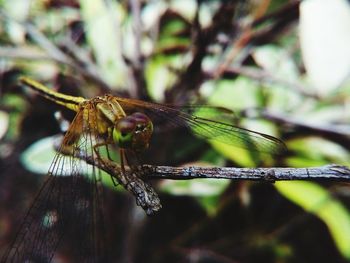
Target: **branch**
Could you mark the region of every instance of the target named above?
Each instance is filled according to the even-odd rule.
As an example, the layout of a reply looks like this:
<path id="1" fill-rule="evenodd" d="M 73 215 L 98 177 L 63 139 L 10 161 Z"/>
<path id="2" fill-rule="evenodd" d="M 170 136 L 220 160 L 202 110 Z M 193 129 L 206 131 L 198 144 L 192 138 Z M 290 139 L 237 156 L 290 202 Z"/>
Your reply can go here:
<path id="1" fill-rule="evenodd" d="M 281 168 L 277 167 L 269 168 L 245 168 L 223 167 L 200 167 L 196 166 L 182 167 L 160 166 L 144 165 L 141 167 L 147 170 L 147 178 L 156 178 L 178 180 L 205 178 L 241 180 L 266 181 L 270 182 L 279 181 L 302 180 L 327 180 L 346 181 L 350 181 L 350 171 L 349 167 L 332 164 L 318 167 L 302 168 Z"/>
<path id="2" fill-rule="evenodd" d="M 0 49 L 0 57 L 3 58 L 17 59 L 38 60 L 52 60 L 52 57 L 48 55 L 44 52 L 35 47 L 29 46 L 14 47 L 6 46 L 1 46 Z"/>
<path id="3" fill-rule="evenodd" d="M 202 63 L 208 52 L 208 47 L 213 43 L 215 43 L 217 36 L 224 33 L 232 33 L 233 26 L 232 22 L 236 8 L 236 3 L 233 1 L 223 1 L 213 17 L 212 23 L 208 28 L 202 29 L 198 20 L 198 12 L 192 29 L 194 39 L 192 45 L 192 60 L 183 73 L 178 78 L 178 82 L 166 93 L 167 100 L 176 103 L 187 101 L 188 97 L 189 91 L 196 91 L 204 80 L 202 68 Z"/>
<path id="4" fill-rule="evenodd" d="M 271 121 L 278 124 L 283 125 L 290 127 L 293 127 L 294 133 L 292 134 L 298 134 L 299 137 L 302 136 L 308 137 L 311 133 L 314 136 L 320 136 L 330 141 L 337 143 L 343 147 L 346 148 L 350 147 L 350 130 L 349 126 L 344 124 L 328 123 L 317 123 L 309 120 L 305 120 L 296 116 L 290 116 L 284 115 L 280 113 L 268 111 L 265 110 L 261 112 L 260 116 L 263 118 Z M 339 116 L 340 118 L 345 116 Z"/>
<path id="5" fill-rule="evenodd" d="M 120 184 L 128 191 L 133 194 L 136 200 L 136 204 L 144 209 L 147 215 L 152 215 L 161 209 L 161 205 L 160 200 L 156 192 L 151 185 L 147 183 L 140 178 L 139 174 L 143 174 L 143 171 L 141 170 L 134 171 L 126 168 L 122 169 L 120 165 L 119 165 L 114 162 L 104 158 L 99 158 L 84 155 L 84 153 L 78 151 L 74 153 L 74 157 L 84 160 L 86 163 L 90 164 L 99 168 L 107 173 Z"/>
<path id="6" fill-rule="evenodd" d="M 350 181 L 350 169 L 347 167 L 333 164 L 319 167 L 305 168 L 245 168 L 223 167 L 200 167 L 196 166 L 184 167 L 158 166 L 148 165 L 141 165 L 136 171 L 126 167 L 123 170 L 117 163 L 101 157 L 96 163 L 97 158 L 89 156 L 84 156 L 83 154 L 75 153 L 75 157 L 85 160 L 89 164 L 93 165 L 105 171 L 115 179 L 128 191 L 135 196 L 137 205 L 141 206 L 145 211 L 149 215 L 155 214 L 161 207 L 160 199 L 154 189 L 142 179 L 162 179 L 183 180 L 203 178 L 241 180 L 249 180 L 267 182 L 298 180 L 323 180 Z"/>

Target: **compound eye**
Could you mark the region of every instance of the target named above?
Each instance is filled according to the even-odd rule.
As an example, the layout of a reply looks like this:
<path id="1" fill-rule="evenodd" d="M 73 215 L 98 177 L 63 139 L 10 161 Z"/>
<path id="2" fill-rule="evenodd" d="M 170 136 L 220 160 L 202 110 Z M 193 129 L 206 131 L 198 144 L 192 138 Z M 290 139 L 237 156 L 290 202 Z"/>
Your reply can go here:
<path id="1" fill-rule="evenodd" d="M 134 132 L 136 128 L 136 122 L 133 118 L 128 116 L 119 120 L 116 124 L 113 130 L 113 140 L 122 148 L 127 148 L 131 147 L 131 146 L 133 139 Z"/>
<path id="2" fill-rule="evenodd" d="M 119 130 L 122 135 L 125 135 L 129 133 L 134 131 L 136 127 L 136 121 L 132 118 L 128 116 L 128 117 L 123 118 L 118 121 L 115 127 L 118 131 Z"/>
<path id="3" fill-rule="evenodd" d="M 138 112 L 136 112 L 129 116 L 132 117 L 136 122 L 137 128 L 143 128 L 147 126 L 151 121 L 148 116 L 142 113 Z"/>
<path id="4" fill-rule="evenodd" d="M 145 123 L 145 124 L 149 122 L 150 120 L 148 116 L 140 112 L 136 112 L 132 114 L 131 117 L 133 117 L 134 120 L 138 123 Z"/>

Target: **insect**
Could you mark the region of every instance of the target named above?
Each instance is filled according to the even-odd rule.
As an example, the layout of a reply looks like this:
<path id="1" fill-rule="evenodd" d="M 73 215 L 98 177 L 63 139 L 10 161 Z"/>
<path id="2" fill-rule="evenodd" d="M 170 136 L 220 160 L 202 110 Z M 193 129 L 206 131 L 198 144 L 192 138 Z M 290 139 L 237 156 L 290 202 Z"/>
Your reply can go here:
<path id="1" fill-rule="evenodd" d="M 148 149 L 153 132 L 153 118 L 158 118 L 168 122 L 175 126 L 188 128 L 192 133 L 206 139 L 212 139 L 233 145 L 237 145 L 258 151 L 274 153 L 285 147 L 280 140 L 269 135 L 245 129 L 226 123 L 200 117 L 192 113 L 193 109 L 199 110 L 205 106 L 183 108 L 108 95 L 88 99 L 66 95 L 52 90 L 36 81 L 26 77 L 21 77 L 21 83 L 37 92 L 44 97 L 77 113 L 76 114 L 65 135 L 48 172 L 48 177 L 25 217 L 18 233 L 10 248 L 3 257 L 2 262 L 50 262 L 67 226 L 74 223 L 89 234 L 89 242 L 80 244 L 81 253 L 85 258 L 87 253 L 92 262 L 106 260 L 102 252 L 105 245 L 102 238 L 104 229 L 100 192 L 98 185 L 100 169 L 111 170 L 110 162 L 114 162 L 110 156 L 110 148 L 117 147 L 119 151 L 120 161 L 120 167 L 113 179 L 135 195 L 137 203 L 149 214 L 155 214 L 161 207 L 159 198 L 153 189 L 146 183 L 142 179 L 144 171 L 140 167 L 139 154 Z M 90 179 L 85 187 L 81 187 L 81 179 L 84 173 L 90 173 Z M 57 178 L 66 174 L 65 183 L 61 183 Z M 84 160 L 91 165 L 81 164 Z"/>

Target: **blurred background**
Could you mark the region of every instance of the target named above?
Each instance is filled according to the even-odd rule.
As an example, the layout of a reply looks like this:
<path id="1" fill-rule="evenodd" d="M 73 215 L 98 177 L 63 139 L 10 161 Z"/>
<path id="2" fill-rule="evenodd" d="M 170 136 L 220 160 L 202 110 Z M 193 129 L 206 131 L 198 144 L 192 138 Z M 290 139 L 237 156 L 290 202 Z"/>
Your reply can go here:
<path id="1" fill-rule="evenodd" d="M 166 165 L 230 166 L 239 167 L 303 167 L 320 166 L 332 163 L 350 166 L 350 3 L 345 0 L 324 1 L 320 0 L 296 1 L 268 0 L 256 1 L 180 0 L 131 0 L 127 1 L 105 0 L 13 0 L 1 0 L 0 6 L 0 255 L 12 240 L 24 215 L 45 179 L 45 175 L 54 155 L 53 136 L 62 133 L 55 114 L 59 111 L 65 119 L 71 120 L 75 115 L 19 86 L 18 76 L 29 76 L 63 93 L 89 98 L 106 93 L 156 102 L 183 105 L 194 103 L 225 107 L 233 111 L 235 122 L 242 127 L 272 135 L 284 141 L 289 150 L 276 156 L 262 154 L 216 142 L 208 142 L 194 137 L 186 131 L 157 127 L 144 162 Z M 159 180 L 151 181 L 160 195 L 163 207 L 157 215 L 149 218 L 135 203 L 134 198 L 120 187 L 106 187 L 104 204 L 107 208 L 108 241 L 112 248 L 108 252 L 115 262 L 350 262 L 350 184 L 343 182 L 233 182 L 225 180 L 198 180 L 185 181 Z M 54 262 L 76 262 L 74 248 L 85 236 L 73 236 L 67 231 L 54 257 Z"/>

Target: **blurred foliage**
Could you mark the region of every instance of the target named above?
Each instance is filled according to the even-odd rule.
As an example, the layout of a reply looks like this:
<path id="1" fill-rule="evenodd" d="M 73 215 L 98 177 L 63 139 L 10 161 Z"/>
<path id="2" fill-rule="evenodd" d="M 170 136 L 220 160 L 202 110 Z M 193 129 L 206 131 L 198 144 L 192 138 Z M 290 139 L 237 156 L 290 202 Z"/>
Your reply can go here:
<path id="1" fill-rule="evenodd" d="M 290 1 L 273 0 L 259 1 L 202 1 L 188 0 L 150 1 L 54 0 L 38 1 L 13 0 L 0 2 L 0 67 L 1 71 L 0 116 L 0 252 L 9 244 L 24 213 L 42 182 L 44 176 L 31 176 L 45 174 L 54 154 L 52 146 L 53 136 L 61 132 L 54 115 L 55 111 L 61 111 L 65 119 L 72 120 L 72 114 L 20 87 L 17 80 L 20 75 L 27 75 L 64 93 L 89 97 L 106 93 L 177 105 L 202 104 L 225 107 L 233 111 L 235 115 L 223 117 L 242 127 L 272 135 L 285 141 L 288 151 L 276 156 L 262 154 L 213 142 L 204 142 L 183 131 L 171 130 L 165 125 L 157 125 L 150 151 L 143 161 L 165 165 L 272 166 L 307 167 L 335 163 L 350 166 L 349 82 L 350 64 L 349 46 L 350 8 L 346 1 Z M 105 202 L 109 209 L 107 214 L 113 224 L 109 239 L 114 248 L 110 253 L 116 261 L 153 262 L 307 262 L 345 262 L 350 260 L 350 208 L 349 185 L 336 182 L 286 182 L 275 184 L 220 181 L 174 181 L 157 182 L 164 209 L 154 218 L 145 218 L 127 193 L 111 190 Z M 66 237 L 55 257 L 62 262 L 74 262 L 74 254 L 71 250 L 77 237 Z M 110 189 L 116 188 L 109 182 Z M 330 30 L 326 23 L 332 23 Z"/>

